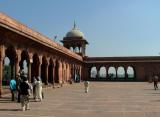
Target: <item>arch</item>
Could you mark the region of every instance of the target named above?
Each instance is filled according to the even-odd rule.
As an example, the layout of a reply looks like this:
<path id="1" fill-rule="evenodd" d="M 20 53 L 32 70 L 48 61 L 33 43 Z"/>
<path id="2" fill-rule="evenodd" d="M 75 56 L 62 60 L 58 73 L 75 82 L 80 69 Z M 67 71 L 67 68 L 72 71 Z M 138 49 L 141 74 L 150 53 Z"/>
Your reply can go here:
<path id="1" fill-rule="evenodd" d="M 115 67 L 109 67 L 108 70 L 108 75 L 109 79 L 115 79 L 116 77 L 116 71 Z"/>
<path id="2" fill-rule="evenodd" d="M 92 67 L 90 73 L 90 77 L 92 78 L 96 78 L 97 76 L 97 71 L 96 67 Z"/>
<path id="3" fill-rule="evenodd" d="M 70 47 L 70 49 L 73 53 L 74 51 L 74 47 Z"/>
<path id="4" fill-rule="evenodd" d="M 101 67 L 99 72 L 100 78 L 106 78 L 106 69 L 103 65 L 103 67 Z"/>
<path id="5" fill-rule="evenodd" d="M 120 79 L 124 79 L 125 77 L 125 71 L 124 67 L 120 66 L 119 68 L 118 66 L 117 73 L 117 77 Z"/>
<path id="6" fill-rule="evenodd" d="M 135 78 L 135 72 L 133 67 L 132 66 L 128 66 L 127 69 L 127 73 L 128 79 L 132 79 Z"/>
<path id="7" fill-rule="evenodd" d="M 48 80 L 47 82 L 47 74 L 46 70 L 48 65 L 47 60 L 47 59 L 44 55 L 42 58 L 41 71 L 41 78 L 43 83 L 47 84 Z"/>
<path id="8" fill-rule="evenodd" d="M 15 70 L 16 56 L 17 56 L 15 48 L 12 46 L 8 47 L 5 51 L 5 56 L 8 57 L 9 61 L 10 59 L 10 63 L 11 71 L 10 70 L 11 76 L 9 77 L 15 78 L 16 71 Z"/>
<path id="9" fill-rule="evenodd" d="M 4 60 L 4 65 L 3 74 L 2 85 L 4 86 L 8 86 L 9 84 L 9 83 L 11 76 L 11 70 L 10 59 L 7 57 L 5 57 Z"/>
<path id="10" fill-rule="evenodd" d="M 29 59 L 29 55 L 27 51 L 25 50 L 23 51 L 22 51 L 21 55 L 21 59 L 19 63 L 20 69 L 20 70 L 24 70 L 25 73 L 28 74 L 28 69 Z"/>
<path id="11" fill-rule="evenodd" d="M 9 62 L 14 63 L 16 59 L 16 49 L 12 46 L 8 47 L 5 51 L 5 55 L 12 61 Z"/>
<path id="12" fill-rule="evenodd" d="M 39 68 L 40 62 L 39 57 L 37 53 L 36 53 L 34 54 L 33 55 L 33 62 L 31 66 L 31 82 L 33 82 L 33 77 L 35 77 L 39 76 Z"/>
<path id="13" fill-rule="evenodd" d="M 77 47 L 75 47 L 75 52 L 78 53 L 79 53 L 79 48 Z"/>

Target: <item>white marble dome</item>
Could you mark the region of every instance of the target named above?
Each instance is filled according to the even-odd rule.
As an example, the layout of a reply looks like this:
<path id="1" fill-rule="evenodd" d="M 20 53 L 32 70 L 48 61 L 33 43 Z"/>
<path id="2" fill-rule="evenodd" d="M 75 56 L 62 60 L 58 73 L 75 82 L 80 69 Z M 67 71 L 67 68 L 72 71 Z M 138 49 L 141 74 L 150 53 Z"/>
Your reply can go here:
<path id="1" fill-rule="evenodd" d="M 84 34 L 78 29 L 76 28 L 76 24 L 74 22 L 74 26 L 73 29 L 66 34 L 66 37 L 80 37 L 84 38 Z"/>
<path id="2" fill-rule="evenodd" d="M 77 29 L 73 29 L 67 33 L 66 36 L 67 37 L 80 37 L 84 38 L 84 34 L 79 30 Z"/>

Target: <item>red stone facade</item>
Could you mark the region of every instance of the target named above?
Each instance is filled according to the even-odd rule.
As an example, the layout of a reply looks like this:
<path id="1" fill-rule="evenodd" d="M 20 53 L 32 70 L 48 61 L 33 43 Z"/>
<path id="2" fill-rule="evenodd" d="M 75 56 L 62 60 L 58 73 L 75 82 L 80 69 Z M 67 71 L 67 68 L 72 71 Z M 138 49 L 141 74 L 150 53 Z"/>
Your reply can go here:
<path id="1" fill-rule="evenodd" d="M 87 57 L 81 56 L 73 52 L 68 49 L 37 32 L 32 30 L 26 26 L 15 20 L 0 12 L 0 95 L 2 95 L 4 91 L 3 89 L 2 82 L 3 77 L 4 61 L 5 57 L 8 57 L 10 60 L 11 72 L 11 76 L 15 78 L 19 71 L 19 70 L 23 69 L 23 63 L 24 59 L 27 63 L 28 71 L 28 77 L 30 82 L 32 82 L 34 76 L 41 76 L 42 80 L 45 85 L 53 85 L 56 83 L 63 84 L 69 82 L 79 75 L 80 80 L 93 80 L 90 76 L 91 69 L 94 65 L 98 70 L 102 66 L 106 66 L 106 70 L 110 66 L 114 66 L 116 69 L 118 66 L 122 66 L 125 68 L 128 66 L 133 66 L 135 73 L 135 81 L 143 81 L 149 79 L 147 78 L 154 74 L 159 74 L 160 62 L 160 57 L 98 57 Z M 98 76 L 94 79 L 99 80 Z M 107 80 L 108 75 L 105 79 Z"/>

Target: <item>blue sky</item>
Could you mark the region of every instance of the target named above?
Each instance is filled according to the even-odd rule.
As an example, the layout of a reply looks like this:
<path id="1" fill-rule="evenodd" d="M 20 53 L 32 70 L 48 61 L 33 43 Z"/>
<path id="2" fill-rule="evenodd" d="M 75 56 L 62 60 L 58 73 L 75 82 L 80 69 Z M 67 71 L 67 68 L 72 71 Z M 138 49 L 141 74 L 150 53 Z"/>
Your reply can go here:
<path id="1" fill-rule="evenodd" d="M 86 52 L 88 56 L 151 56 L 158 56 L 160 52 L 160 0 L 0 0 L 0 11 L 5 13 L 11 17 L 17 20 L 35 30 L 53 39 L 56 34 L 58 38 L 56 41 L 62 40 L 66 33 L 72 29 L 74 20 L 76 21 L 77 26 L 84 34 L 89 44 L 87 48 Z"/>

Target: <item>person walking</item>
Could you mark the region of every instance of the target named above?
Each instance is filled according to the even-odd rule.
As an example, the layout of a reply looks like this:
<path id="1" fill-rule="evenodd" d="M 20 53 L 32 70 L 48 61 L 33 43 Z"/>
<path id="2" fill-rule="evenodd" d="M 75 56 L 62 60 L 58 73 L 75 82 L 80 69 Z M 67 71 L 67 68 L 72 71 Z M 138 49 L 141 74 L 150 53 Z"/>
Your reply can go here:
<path id="1" fill-rule="evenodd" d="M 42 82 L 40 77 L 37 77 L 36 86 L 36 101 L 39 101 L 37 100 L 42 101 Z"/>
<path id="2" fill-rule="evenodd" d="M 36 97 L 36 85 L 37 81 L 36 77 L 33 77 L 33 85 L 32 83 L 33 87 L 33 98 L 35 101 Z"/>
<path id="3" fill-rule="evenodd" d="M 17 96 L 17 102 L 20 103 L 20 85 L 22 81 L 21 76 L 20 78 L 20 74 L 19 73 L 16 77 L 16 81 L 17 93 L 18 93 Z"/>
<path id="4" fill-rule="evenodd" d="M 16 80 L 12 77 L 9 84 L 10 84 L 11 96 L 12 94 L 11 99 L 13 102 L 15 99 L 17 87 L 16 89 Z"/>
<path id="5" fill-rule="evenodd" d="M 23 82 L 20 84 L 21 98 L 21 103 L 22 111 L 29 110 L 30 109 L 29 106 L 29 102 L 30 90 L 30 86 L 29 86 L 27 77 L 23 76 L 22 80 L 23 78 Z"/>
<path id="6" fill-rule="evenodd" d="M 156 76 L 158 75 L 154 76 L 154 89 L 157 90 L 158 88 L 158 76 Z"/>
<path id="7" fill-rule="evenodd" d="M 88 93 L 89 89 L 89 81 L 84 81 L 85 93 Z"/>

